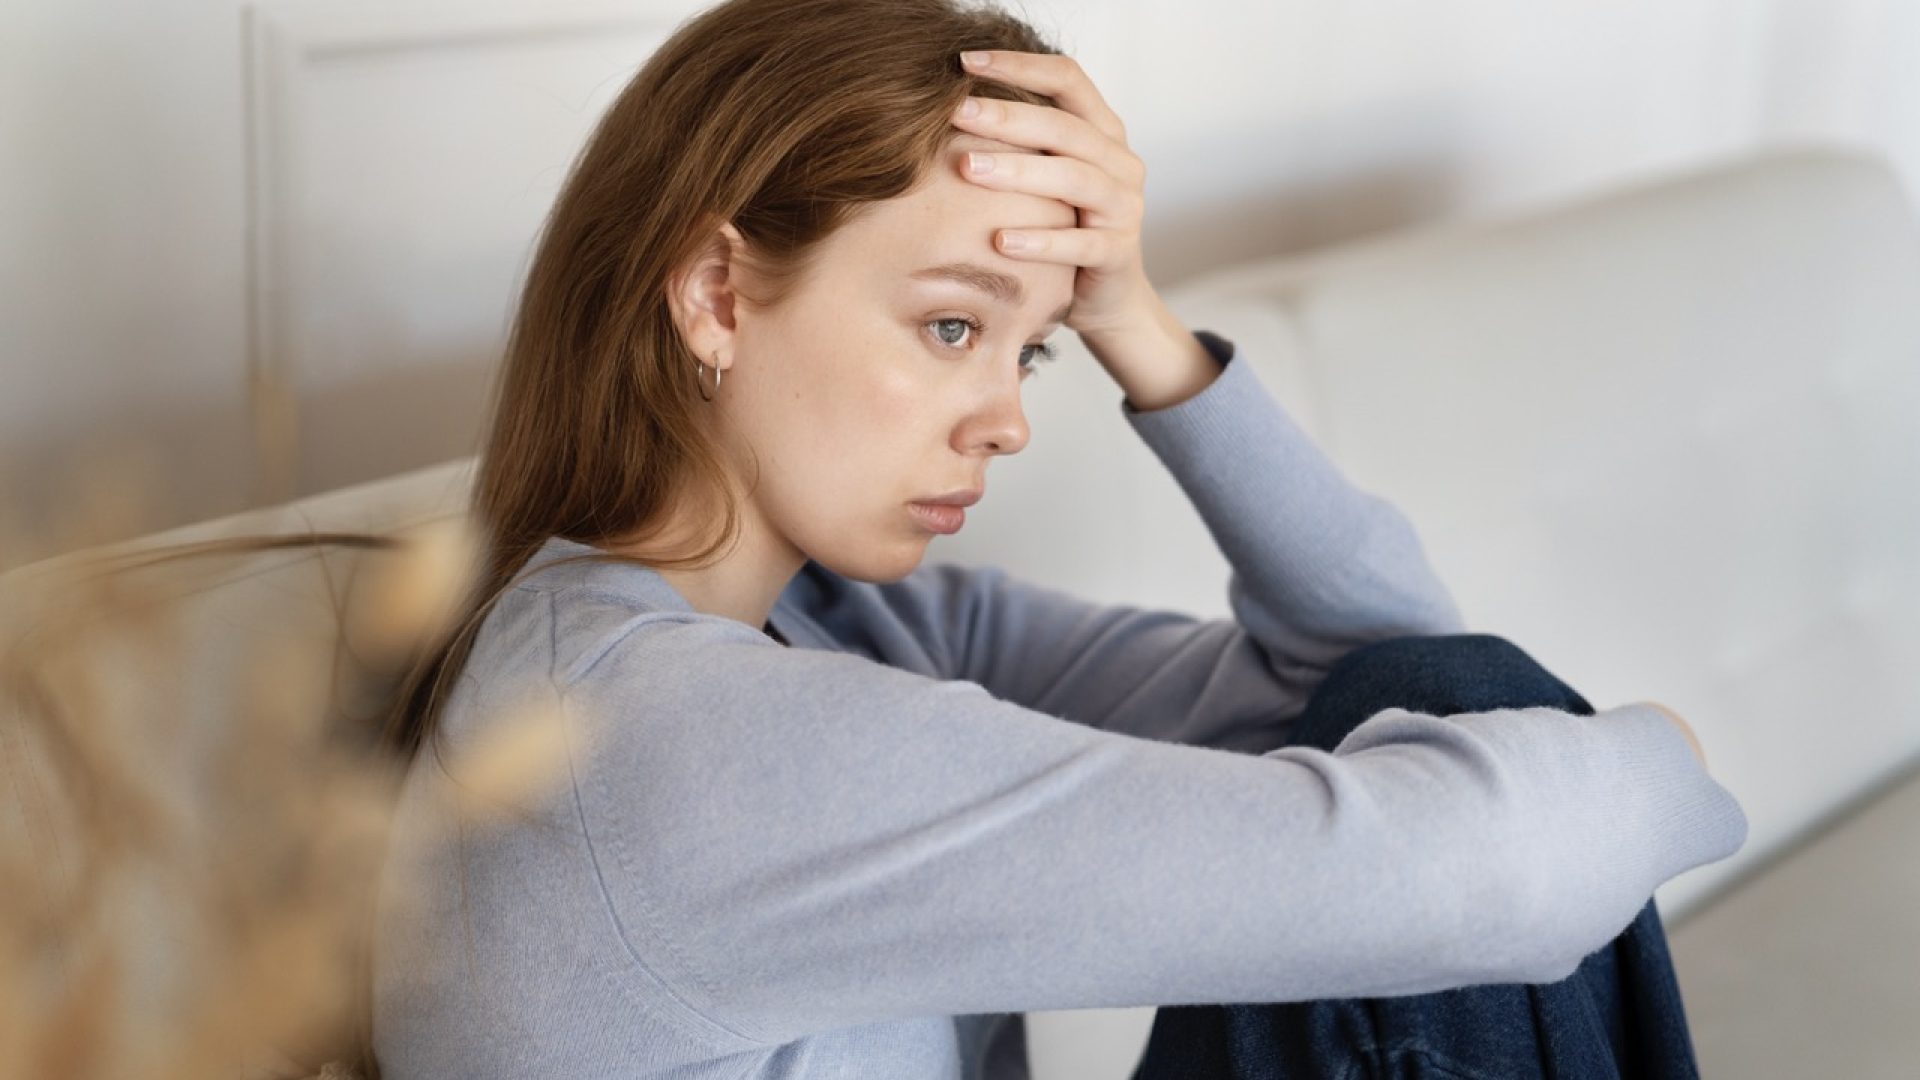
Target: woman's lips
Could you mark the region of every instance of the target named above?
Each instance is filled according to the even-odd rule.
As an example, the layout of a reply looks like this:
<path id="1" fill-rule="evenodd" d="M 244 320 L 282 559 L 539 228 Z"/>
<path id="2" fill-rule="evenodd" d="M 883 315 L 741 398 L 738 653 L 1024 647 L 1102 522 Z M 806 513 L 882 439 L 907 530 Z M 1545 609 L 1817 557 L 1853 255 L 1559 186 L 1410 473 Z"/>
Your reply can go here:
<path id="1" fill-rule="evenodd" d="M 965 522 L 965 509 L 959 506 L 913 502 L 908 504 L 924 525 L 936 533 L 949 534 L 957 532 Z"/>

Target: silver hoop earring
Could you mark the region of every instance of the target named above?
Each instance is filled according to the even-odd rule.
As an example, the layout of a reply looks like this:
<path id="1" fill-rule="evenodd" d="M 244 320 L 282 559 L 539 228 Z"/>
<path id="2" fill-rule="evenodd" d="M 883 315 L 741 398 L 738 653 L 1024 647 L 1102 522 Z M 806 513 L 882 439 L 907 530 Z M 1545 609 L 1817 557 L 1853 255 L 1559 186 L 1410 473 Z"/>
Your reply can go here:
<path id="1" fill-rule="evenodd" d="M 707 366 L 696 359 L 696 378 L 703 401 L 713 401 L 713 396 L 706 391 L 704 375 Z M 713 395 L 717 395 L 719 389 L 722 372 L 717 362 L 717 351 L 714 355 L 713 369 L 715 373 L 713 389 Z"/>

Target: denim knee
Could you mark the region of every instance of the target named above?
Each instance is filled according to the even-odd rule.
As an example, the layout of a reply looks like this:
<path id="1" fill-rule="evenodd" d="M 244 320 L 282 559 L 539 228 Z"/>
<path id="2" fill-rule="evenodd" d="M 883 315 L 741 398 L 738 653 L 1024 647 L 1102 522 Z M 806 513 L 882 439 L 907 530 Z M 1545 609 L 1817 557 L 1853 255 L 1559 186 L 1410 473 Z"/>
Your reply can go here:
<path id="1" fill-rule="evenodd" d="M 1441 716 L 1498 709 L 1542 706 L 1587 716 L 1595 711 L 1576 691 L 1546 670 L 1517 645 L 1499 636 L 1482 633 L 1387 638 L 1352 650 L 1333 665 L 1296 722 L 1291 744 L 1317 745 L 1330 751 L 1350 730 L 1381 710 L 1394 707 Z"/>

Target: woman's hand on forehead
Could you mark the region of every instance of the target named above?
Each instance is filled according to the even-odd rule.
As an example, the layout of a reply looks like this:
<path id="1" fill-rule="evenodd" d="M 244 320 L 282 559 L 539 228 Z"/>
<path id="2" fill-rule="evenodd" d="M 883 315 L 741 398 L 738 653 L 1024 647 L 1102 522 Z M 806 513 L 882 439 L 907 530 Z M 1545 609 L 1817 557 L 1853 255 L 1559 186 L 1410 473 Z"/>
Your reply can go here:
<path id="1" fill-rule="evenodd" d="M 969 72 L 1052 97 L 1058 108 L 970 95 L 952 118 L 955 126 L 971 134 L 1045 151 L 1041 154 L 971 151 L 965 157 L 962 175 L 983 186 L 1053 198 L 1077 208 L 1078 224 L 1069 228 L 998 230 L 995 248 L 1008 256 L 1077 266 L 1072 311 L 1066 324 L 1084 337 L 1122 335 L 1153 319 L 1157 297 L 1146 276 L 1140 241 L 1144 202 L 1145 164 L 1126 146 L 1124 126 L 1075 59 L 1065 55 L 991 50 L 960 55 Z M 972 56 L 985 56 L 984 67 L 967 61 Z"/>
<path id="2" fill-rule="evenodd" d="M 1072 311 L 1064 324 L 1077 332 L 1093 357 L 1113 376 L 1136 411 L 1164 408 L 1194 396 L 1219 376 L 1221 366 L 1160 298 L 1146 275 L 1141 247 L 1145 165 L 1126 145 L 1123 125 L 1077 62 L 1066 55 L 993 50 L 961 56 L 969 72 L 1048 95 L 1059 107 L 971 97 L 957 109 L 952 122 L 964 132 L 1038 150 L 1044 153 L 969 151 L 962 172 L 968 179 L 987 187 L 1054 198 L 1076 207 L 1077 227 L 999 229 L 997 249 L 1013 258 L 1075 265 Z M 969 56 L 985 57 L 985 64 L 968 61 Z"/>

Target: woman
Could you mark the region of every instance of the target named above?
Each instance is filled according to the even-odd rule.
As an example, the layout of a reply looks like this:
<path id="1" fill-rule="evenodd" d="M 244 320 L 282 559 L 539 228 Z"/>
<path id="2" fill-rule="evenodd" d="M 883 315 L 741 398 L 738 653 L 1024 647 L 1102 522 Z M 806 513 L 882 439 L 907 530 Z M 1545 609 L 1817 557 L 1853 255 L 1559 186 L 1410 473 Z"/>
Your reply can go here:
<path id="1" fill-rule="evenodd" d="M 1649 702 L 1597 713 L 1507 642 L 1468 633 L 1399 511 L 1350 485 L 1261 387 L 1228 340 L 1177 321 L 1145 277 L 1139 244 L 1144 171 L 1116 117 L 1078 67 L 1014 18 L 933 0 L 730 0 L 681 26 L 611 106 L 573 170 L 544 230 L 516 319 L 476 493 L 490 558 L 461 630 L 414 676 L 389 742 L 415 759 L 401 802 L 400 836 L 428 834 L 460 780 L 447 763 L 506 704 L 545 694 L 575 752 L 566 784 L 512 826 L 474 835 L 427 866 L 427 895 L 378 927 L 373 1043 L 388 1080 L 454 1076 L 937 1077 L 1021 1075 L 1020 1010 L 1162 1004 L 1140 1076 L 1692 1075 L 1692 1059 L 1650 892 L 1674 874 L 1733 853 L 1746 835 L 1740 807 L 1706 772 L 1682 723 Z M 992 571 L 921 563 L 927 544 L 984 494 L 988 463 L 1027 444 L 1020 390 L 1057 326 L 1071 328 L 1126 394 L 1120 414 L 1174 474 L 1233 565 L 1231 621 L 1093 604 Z"/>

